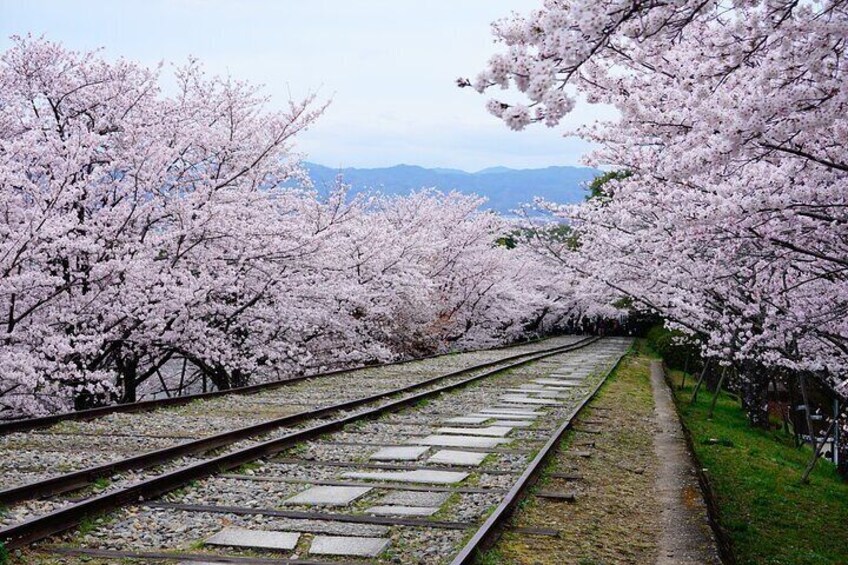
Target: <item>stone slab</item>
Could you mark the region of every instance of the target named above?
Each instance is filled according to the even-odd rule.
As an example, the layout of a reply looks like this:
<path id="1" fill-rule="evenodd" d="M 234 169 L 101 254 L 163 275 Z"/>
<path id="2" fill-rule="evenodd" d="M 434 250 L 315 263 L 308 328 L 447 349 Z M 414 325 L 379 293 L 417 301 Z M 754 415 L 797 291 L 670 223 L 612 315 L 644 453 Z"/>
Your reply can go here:
<path id="1" fill-rule="evenodd" d="M 417 446 L 393 446 L 383 448 L 371 455 L 368 459 L 382 461 L 409 461 L 416 460 L 429 450 L 427 447 Z"/>
<path id="2" fill-rule="evenodd" d="M 301 534 L 293 532 L 266 531 L 237 528 L 226 528 L 206 539 L 204 543 L 208 545 L 276 550 L 294 550 Z"/>
<path id="3" fill-rule="evenodd" d="M 565 397 L 564 391 L 563 389 L 557 390 L 516 389 L 515 389 L 507 389 L 505 392 L 544 398 L 558 398 Z"/>
<path id="4" fill-rule="evenodd" d="M 545 406 L 526 404 L 505 402 L 502 401 L 503 403 L 495 407 L 501 409 L 506 409 L 513 408 L 523 410 L 530 410 L 530 409 L 543 407 Z"/>
<path id="5" fill-rule="evenodd" d="M 459 482 L 467 478 L 469 474 L 464 472 L 428 470 L 415 470 L 413 471 L 364 472 L 350 472 L 343 475 L 344 478 L 365 479 L 430 484 L 451 484 Z"/>
<path id="6" fill-rule="evenodd" d="M 536 417 L 545 415 L 546 413 L 537 411 L 534 406 L 534 410 L 521 410 L 514 408 L 487 408 L 480 411 L 480 414 L 494 413 L 497 414 L 505 414 L 519 416 L 523 416 Z"/>
<path id="7" fill-rule="evenodd" d="M 490 413 L 481 413 L 482 415 L 486 415 L 492 419 L 501 419 L 522 420 L 528 422 L 534 421 L 538 417 L 534 416 L 527 416 L 518 414 Z M 494 423 L 491 425 L 495 425 Z"/>
<path id="8" fill-rule="evenodd" d="M 472 425 L 481 424 L 487 421 L 489 418 L 477 416 L 463 416 L 461 417 L 456 417 L 445 420 L 444 423 L 450 424 L 461 425 Z"/>
<path id="9" fill-rule="evenodd" d="M 389 539 L 384 538 L 316 535 L 311 544 L 309 554 L 322 555 L 368 557 L 375 557 L 385 550 L 389 543 Z"/>
<path id="10" fill-rule="evenodd" d="M 509 443 L 509 440 L 498 438 L 455 435 L 429 435 L 417 442 L 422 445 L 453 447 L 467 447 L 484 448 L 495 447 L 505 443 Z"/>
<path id="11" fill-rule="evenodd" d="M 513 420 L 495 420 L 492 424 L 496 426 L 502 426 L 524 428 L 531 427 L 534 422 L 526 420 L 521 421 Z"/>
<path id="12" fill-rule="evenodd" d="M 519 395 L 502 395 L 499 400 L 508 403 L 516 403 L 528 405 L 560 405 L 561 403 L 554 400 L 528 397 Z"/>
<path id="13" fill-rule="evenodd" d="M 438 428 L 437 431 L 440 434 L 448 434 L 473 436 L 504 437 L 512 431 L 512 427 L 496 426 L 488 426 L 486 427 L 476 428 L 444 427 Z"/>
<path id="14" fill-rule="evenodd" d="M 372 490 L 371 487 L 322 486 L 321 486 L 314 486 L 284 501 L 284 504 L 318 505 L 335 506 L 344 506 Z"/>
<path id="15" fill-rule="evenodd" d="M 449 492 L 434 492 L 397 490 L 391 492 L 380 498 L 379 503 L 383 505 L 396 505 L 417 506 L 438 507 L 445 503 L 451 495 Z"/>
<path id="16" fill-rule="evenodd" d="M 429 507 L 390 505 L 385 506 L 373 506 L 366 509 L 365 512 L 370 514 L 382 516 L 413 516 L 426 517 L 434 514 L 440 509 L 437 507 Z"/>
<path id="17" fill-rule="evenodd" d="M 533 382 L 542 385 L 554 386 L 562 388 L 570 388 L 582 386 L 582 383 L 572 382 L 563 380 L 549 379 L 538 379 Z"/>
<path id="18" fill-rule="evenodd" d="M 562 398 L 566 398 L 571 395 L 561 391 L 537 391 L 532 393 L 533 396 L 539 398 L 549 398 L 553 399 Z"/>
<path id="19" fill-rule="evenodd" d="M 427 460 L 428 463 L 435 464 L 466 466 L 479 466 L 489 454 L 478 452 L 470 452 L 455 450 L 439 450 Z"/>
<path id="20" fill-rule="evenodd" d="M 576 494 L 573 492 L 566 492 L 544 491 L 539 491 L 534 495 L 537 497 L 554 500 L 570 502 L 576 502 Z"/>

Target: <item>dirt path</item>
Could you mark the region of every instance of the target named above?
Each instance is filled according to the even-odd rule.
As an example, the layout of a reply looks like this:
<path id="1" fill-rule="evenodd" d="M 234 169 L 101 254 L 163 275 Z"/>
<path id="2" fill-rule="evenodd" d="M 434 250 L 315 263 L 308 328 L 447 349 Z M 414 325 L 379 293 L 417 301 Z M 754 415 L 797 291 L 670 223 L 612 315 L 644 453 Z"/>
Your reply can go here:
<path id="1" fill-rule="evenodd" d="M 656 477 L 656 495 L 661 507 L 661 532 L 656 565 L 720 565 L 713 533 L 707 521 L 707 511 L 697 479 L 696 473 L 673 402 L 660 361 L 653 361 L 651 365 L 651 385 L 654 397 L 656 430 L 654 436 L 654 448 L 659 464 Z"/>

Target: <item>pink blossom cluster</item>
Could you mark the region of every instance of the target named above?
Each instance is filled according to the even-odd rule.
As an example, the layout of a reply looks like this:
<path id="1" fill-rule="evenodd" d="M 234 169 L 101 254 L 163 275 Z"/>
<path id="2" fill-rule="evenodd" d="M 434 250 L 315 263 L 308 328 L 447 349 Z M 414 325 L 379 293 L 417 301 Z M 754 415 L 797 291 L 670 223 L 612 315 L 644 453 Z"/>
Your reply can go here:
<path id="1" fill-rule="evenodd" d="M 540 264 L 534 254 L 494 243 L 511 228 L 500 217 L 480 210 L 481 198 L 423 190 L 406 197 L 348 197 L 341 182 L 324 199 L 311 189 L 292 149 L 292 140 L 322 113 L 312 97 L 275 112 L 256 88 L 235 80 L 208 76 L 195 60 L 176 70 L 174 92 L 165 95 L 160 88 L 161 69 L 151 70 L 125 60 L 107 61 L 97 53 L 75 53 L 47 40 L 17 37 L 0 62 L 0 419 L 90 406 L 117 398 L 131 400 L 137 387 L 172 359 L 187 359 L 221 388 L 294 371 L 319 370 L 456 348 L 489 346 L 543 330 L 568 314 L 568 306 L 558 298 L 559 274 Z"/>
<path id="2" fill-rule="evenodd" d="M 538 246 L 578 278 L 578 295 L 612 304 L 624 297 L 661 314 L 674 326 L 698 338 L 707 356 L 742 367 L 748 378 L 801 370 L 819 376 L 831 389 L 848 396 L 848 116 L 848 2 L 837 0 L 638 1 L 634 0 L 547 0 L 536 12 L 498 22 L 493 29 L 503 47 L 475 81 L 459 81 L 482 92 L 514 88 L 523 101 L 490 101 L 487 108 L 516 130 L 535 122 L 557 124 L 578 98 L 616 106 L 621 118 L 572 131 L 599 145 L 589 162 L 631 174 L 606 184 L 605 195 L 580 206 L 547 206 L 557 215 L 570 221 L 579 243 L 560 247 L 547 242 Z"/>

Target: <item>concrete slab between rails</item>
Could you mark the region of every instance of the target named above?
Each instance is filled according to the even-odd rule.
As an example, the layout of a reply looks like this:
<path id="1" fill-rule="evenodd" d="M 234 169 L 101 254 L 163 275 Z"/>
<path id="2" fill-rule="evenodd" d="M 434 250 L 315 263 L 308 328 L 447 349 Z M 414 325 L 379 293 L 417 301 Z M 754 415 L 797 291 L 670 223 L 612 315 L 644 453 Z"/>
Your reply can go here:
<path id="1" fill-rule="evenodd" d="M 568 396 L 562 391 L 537 389 L 524 389 L 516 388 L 514 389 L 505 389 L 505 392 L 524 395 L 534 398 L 548 398 L 552 399 L 565 398 Z"/>
<path id="2" fill-rule="evenodd" d="M 313 540 L 309 550 L 309 554 L 339 556 L 374 557 L 381 553 L 388 547 L 390 540 L 383 538 L 358 537 L 317 535 Z"/>
<path id="3" fill-rule="evenodd" d="M 491 424 L 497 426 L 516 427 L 520 428 L 527 427 L 531 427 L 534 422 L 525 420 L 524 421 L 502 420 L 496 420 Z"/>
<path id="4" fill-rule="evenodd" d="M 502 419 L 528 420 L 530 421 L 534 420 L 540 416 L 545 415 L 542 413 L 525 413 L 525 411 L 511 411 L 507 410 L 497 411 L 490 411 L 486 410 L 478 413 L 481 417 L 485 416 L 489 418 Z"/>
<path id="5" fill-rule="evenodd" d="M 355 472 L 345 473 L 342 477 L 357 479 L 366 479 L 429 484 L 451 484 L 460 482 L 466 479 L 469 475 L 468 473 L 451 471 L 434 471 L 414 470 L 416 471 L 388 472 Z"/>
<path id="6" fill-rule="evenodd" d="M 505 437 L 512 431 L 512 427 L 496 426 L 488 426 L 479 428 L 442 427 L 435 430 L 440 434 L 460 435 L 471 436 L 498 437 Z"/>
<path id="7" fill-rule="evenodd" d="M 479 466 L 489 454 L 485 453 L 472 452 L 455 450 L 439 450 L 426 461 L 432 464 L 454 465 L 461 466 Z"/>
<path id="8" fill-rule="evenodd" d="M 458 425 L 474 425 L 481 424 L 485 422 L 490 419 L 486 417 L 470 416 L 462 416 L 458 417 L 454 417 L 443 421 L 445 424 Z"/>
<path id="9" fill-rule="evenodd" d="M 423 446 L 394 446 L 392 447 L 385 447 L 374 453 L 369 458 L 370 460 L 385 461 L 413 461 L 418 459 L 429 450 L 429 447 Z"/>
<path id="10" fill-rule="evenodd" d="M 439 511 L 439 507 L 419 506 L 391 505 L 379 505 L 370 507 L 365 510 L 365 513 L 382 516 L 421 516 L 426 517 L 434 514 Z"/>
<path id="11" fill-rule="evenodd" d="M 416 442 L 423 445 L 453 447 L 482 448 L 492 448 L 505 443 L 509 443 L 510 440 L 497 438 L 454 435 L 430 435 Z"/>
<path id="12" fill-rule="evenodd" d="M 226 528 L 206 539 L 204 543 L 208 545 L 271 550 L 293 550 L 296 546 L 301 534 L 293 532 L 252 530 L 240 528 Z"/>
<path id="13" fill-rule="evenodd" d="M 553 400 L 535 398 L 519 395 L 514 395 L 508 394 L 500 397 L 500 400 L 507 403 L 516 403 L 528 405 L 549 405 L 551 406 L 560 405 L 563 403 Z"/>
<path id="14" fill-rule="evenodd" d="M 578 387 L 583 386 L 582 383 L 559 379 L 554 379 L 547 378 L 543 379 L 538 379 L 533 382 L 539 385 L 545 385 L 551 387 L 557 387 L 565 389 L 574 388 Z"/>
<path id="15" fill-rule="evenodd" d="M 313 505 L 336 506 L 344 506 L 371 491 L 371 487 L 322 486 L 315 486 L 301 492 L 294 496 L 285 500 L 282 504 L 293 505 Z"/>
<path id="16" fill-rule="evenodd" d="M 450 492 L 428 491 L 416 491 L 400 490 L 402 491 L 391 492 L 382 497 L 379 501 L 381 505 L 400 505 L 430 507 L 438 507 L 447 501 L 450 496 Z"/>
<path id="17" fill-rule="evenodd" d="M 548 413 L 544 411 L 539 411 L 539 407 L 535 406 L 524 409 L 513 406 L 492 406 L 480 410 L 479 414 L 495 414 L 528 417 L 533 418 L 546 415 Z"/>

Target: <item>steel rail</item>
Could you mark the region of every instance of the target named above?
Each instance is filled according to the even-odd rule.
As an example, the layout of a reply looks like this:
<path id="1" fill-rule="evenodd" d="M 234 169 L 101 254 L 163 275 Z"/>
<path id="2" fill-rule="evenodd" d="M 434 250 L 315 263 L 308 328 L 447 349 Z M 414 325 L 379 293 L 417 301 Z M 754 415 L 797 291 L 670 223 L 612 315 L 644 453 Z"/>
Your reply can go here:
<path id="1" fill-rule="evenodd" d="M 406 386 L 340 403 L 285 416 L 143 453 L 138 455 L 25 484 L 0 490 L 0 504 L 9 505 L 36 498 L 54 495 L 79 489 L 103 477 L 130 470 L 142 469 L 161 464 L 179 457 L 209 451 L 286 426 L 294 425 L 339 411 L 352 409 L 396 395 L 426 387 L 440 381 L 547 351 L 556 351 L 583 343 L 594 338 L 584 338 L 574 343 L 541 351 L 518 354 L 457 370 Z"/>
<path id="2" fill-rule="evenodd" d="M 557 428 L 521 475 L 502 501 L 452 561 L 449 565 L 470 565 L 476 563 L 484 551 L 493 545 L 515 508 L 526 495 L 528 491 L 536 482 L 549 457 L 555 453 L 563 435 L 568 431 L 576 417 L 583 409 L 597 394 L 600 389 L 628 352 L 624 352 L 616 361 L 592 390 L 590 394 L 585 397 L 569 413 L 561 425 Z"/>
<path id="3" fill-rule="evenodd" d="M 503 372 L 549 357 L 580 349 L 601 340 L 597 337 L 588 337 L 571 344 L 540 352 L 516 355 L 510 358 L 525 358 L 452 383 L 397 399 L 367 410 L 319 424 L 181 468 L 85 500 L 58 510 L 0 530 L 0 539 L 8 549 L 16 549 L 78 525 L 84 519 L 164 494 L 181 487 L 192 481 L 224 472 L 249 462 L 278 453 L 302 442 L 342 428 L 346 425 L 357 421 L 375 418 L 414 404 L 423 399 L 456 389 Z M 384 397 L 423 387 L 434 382 L 507 362 L 502 359 L 440 376 L 415 385 L 380 395 Z M 364 399 L 353 402 L 364 403 Z"/>
<path id="4" fill-rule="evenodd" d="M 302 374 L 286 378 L 226 389 L 178 396 L 114 404 L 106 406 L 66 412 L 37 417 L 4 421 L 0 421 L 0 436 L 20 432 L 46 427 L 62 421 L 89 420 L 115 413 L 128 413 L 150 411 L 158 408 L 184 405 L 199 399 L 204 400 L 229 395 L 243 394 L 247 395 L 270 389 L 296 384 L 308 379 L 330 377 L 348 373 L 355 373 L 370 369 L 396 366 L 443 357 L 453 353 L 442 353 L 385 363 L 370 364 L 312 374 Z M 542 341 L 546 338 L 525 341 L 497 347 L 488 350 L 501 350 Z M 483 350 L 469 350 L 460 353 L 472 353 Z"/>

